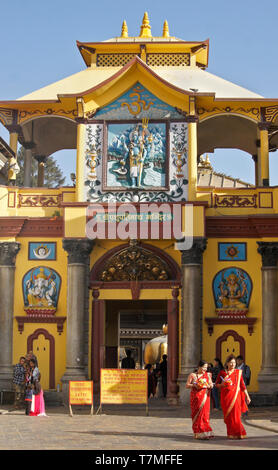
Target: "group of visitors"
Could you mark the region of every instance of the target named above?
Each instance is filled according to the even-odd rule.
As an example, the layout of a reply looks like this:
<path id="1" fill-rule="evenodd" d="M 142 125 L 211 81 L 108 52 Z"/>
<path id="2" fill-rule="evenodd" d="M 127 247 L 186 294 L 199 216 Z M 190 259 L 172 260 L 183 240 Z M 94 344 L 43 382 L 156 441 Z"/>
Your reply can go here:
<path id="1" fill-rule="evenodd" d="M 190 399 L 192 418 L 192 427 L 195 439 L 209 439 L 213 437 L 213 432 L 209 422 L 210 412 L 210 392 L 214 390 L 215 402 L 218 406 L 218 392 L 220 392 L 220 402 L 224 417 L 224 421 L 227 428 L 227 437 L 231 439 L 241 439 L 246 437 L 246 432 L 241 420 L 242 414 L 247 412 L 251 400 L 246 387 L 250 382 L 251 371 L 249 367 L 244 364 L 242 356 L 235 357 L 234 355 L 229 355 L 223 367 L 220 360 L 216 358 L 211 372 L 209 372 L 209 364 L 205 361 L 200 361 L 197 370 L 188 376 L 186 387 L 191 390 Z"/>
<path id="2" fill-rule="evenodd" d="M 148 398 L 152 397 L 157 398 L 166 398 L 167 394 L 167 354 L 163 354 L 161 363 L 156 363 L 154 368 L 152 364 L 146 364 L 145 369 L 149 370 L 148 371 Z"/>
<path id="3" fill-rule="evenodd" d="M 145 368 L 148 372 L 148 398 L 153 397 L 157 398 L 166 397 L 167 393 L 167 354 L 163 354 L 161 363 L 156 363 L 154 368 L 152 364 L 146 364 Z M 125 352 L 127 356 L 121 360 L 121 369 L 135 369 L 136 364 L 132 356 L 132 351 L 127 349 Z"/>
<path id="4" fill-rule="evenodd" d="M 40 381 L 41 379 L 41 375 L 38 366 L 38 362 L 37 357 L 30 350 L 26 356 L 21 356 L 18 363 L 14 366 L 13 383 L 15 394 L 15 399 L 13 408 L 9 411 L 13 411 L 18 409 L 25 408 L 26 415 L 33 416 L 46 416 L 43 392 Z"/>

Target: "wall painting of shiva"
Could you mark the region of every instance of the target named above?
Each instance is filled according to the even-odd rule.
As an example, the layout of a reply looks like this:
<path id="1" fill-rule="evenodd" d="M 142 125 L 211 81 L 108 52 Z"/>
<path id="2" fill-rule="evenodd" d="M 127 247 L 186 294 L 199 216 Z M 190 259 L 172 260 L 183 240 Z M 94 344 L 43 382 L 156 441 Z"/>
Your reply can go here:
<path id="1" fill-rule="evenodd" d="M 122 190 L 123 188 L 136 189 L 167 189 L 168 185 L 167 156 L 168 140 L 167 135 L 168 133 L 167 124 L 162 122 L 148 122 L 148 120 L 143 118 L 141 122 L 108 123 L 106 128 L 107 136 L 106 162 L 103 167 L 104 171 L 103 177 L 105 189 L 117 189 Z"/>

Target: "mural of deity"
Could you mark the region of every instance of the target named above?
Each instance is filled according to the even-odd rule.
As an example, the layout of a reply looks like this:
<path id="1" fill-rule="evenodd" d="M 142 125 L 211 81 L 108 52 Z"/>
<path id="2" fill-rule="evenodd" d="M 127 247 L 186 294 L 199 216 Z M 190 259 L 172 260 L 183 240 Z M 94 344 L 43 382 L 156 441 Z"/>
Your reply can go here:
<path id="1" fill-rule="evenodd" d="M 26 273 L 23 279 L 23 290 L 25 310 L 29 313 L 34 313 L 43 309 L 50 313 L 56 312 L 61 281 L 59 274 L 52 269 L 45 267 L 38 267 L 32 269 Z"/>
<path id="2" fill-rule="evenodd" d="M 243 270 L 239 268 L 227 268 L 218 272 L 213 281 L 213 289 L 216 309 L 227 309 L 237 311 L 243 310 L 244 311 L 248 310 L 252 288 L 252 283 L 248 274 Z"/>
<path id="3" fill-rule="evenodd" d="M 143 118 L 142 123 L 130 124 L 108 124 L 108 131 L 107 173 L 107 186 L 118 188 L 126 187 L 131 188 L 144 188 L 151 187 L 158 188 L 165 187 L 166 181 L 166 125 L 163 123 L 148 124 L 147 120 Z"/>

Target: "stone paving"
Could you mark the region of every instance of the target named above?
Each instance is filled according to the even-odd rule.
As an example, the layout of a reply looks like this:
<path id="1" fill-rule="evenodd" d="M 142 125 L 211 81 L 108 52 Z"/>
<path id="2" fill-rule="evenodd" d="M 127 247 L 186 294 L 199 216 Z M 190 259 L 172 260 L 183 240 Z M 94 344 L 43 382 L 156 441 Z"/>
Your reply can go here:
<path id="1" fill-rule="evenodd" d="M 192 438 L 190 411 L 181 406 L 175 407 L 170 407 L 166 404 L 157 404 L 150 404 L 148 417 L 144 407 L 111 407 L 103 408 L 102 414 L 95 414 L 90 416 L 90 407 L 73 407 L 73 417 L 70 417 L 68 408 L 60 407 L 46 409 L 48 417 L 33 417 L 25 416 L 24 410 L 8 412 L 9 406 L 2 405 L 0 412 L 0 450 L 73 450 L 108 451 L 131 450 L 143 452 L 149 450 L 157 451 L 168 450 L 172 452 L 191 450 L 271 450 L 278 449 L 278 407 L 260 408 L 250 408 L 248 417 L 244 424 L 249 439 L 238 441 L 231 441 L 226 439 L 226 430 L 221 411 L 211 411 L 211 425 L 215 435 L 214 439 L 207 441 L 197 441 Z"/>

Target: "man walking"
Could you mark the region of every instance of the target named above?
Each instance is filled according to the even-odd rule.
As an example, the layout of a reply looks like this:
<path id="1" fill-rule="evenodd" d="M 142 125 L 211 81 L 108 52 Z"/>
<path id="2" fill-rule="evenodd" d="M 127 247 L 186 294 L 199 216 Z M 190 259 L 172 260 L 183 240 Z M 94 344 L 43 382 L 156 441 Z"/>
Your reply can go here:
<path id="1" fill-rule="evenodd" d="M 15 393 L 15 400 L 13 409 L 18 409 L 24 406 L 25 382 L 25 368 L 24 366 L 25 362 L 25 358 L 23 355 L 15 366 L 14 369 L 13 381 L 13 385 Z"/>
<path id="2" fill-rule="evenodd" d="M 237 367 L 235 368 L 242 370 L 242 376 L 245 384 L 247 387 L 250 383 L 251 377 L 251 371 L 249 366 L 244 363 L 244 361 L 243 356 L 239 355 L 236 359 Z"/>

